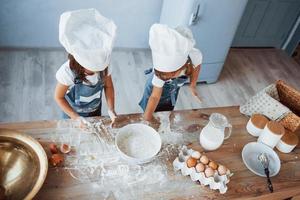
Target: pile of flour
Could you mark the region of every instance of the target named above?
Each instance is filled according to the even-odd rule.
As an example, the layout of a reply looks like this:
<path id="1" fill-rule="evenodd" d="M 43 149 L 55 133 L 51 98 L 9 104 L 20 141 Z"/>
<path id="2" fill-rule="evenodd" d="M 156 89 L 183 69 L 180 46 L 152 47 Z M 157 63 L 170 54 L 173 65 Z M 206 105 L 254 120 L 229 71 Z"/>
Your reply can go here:
<path id="1" fill-rule="evenodd" d="M 119 149 L 127 155 L 131 157 L 138 158 L 148 158 L 152 156 L 156 153 L 157 150 L 156 145 L 157 147 L 156 141 L 153 140 L 153 136 L 149 133 L 138 130 L 134 130 L 136 131 L 131 131 L 118 141 L 118 145 Z"/>

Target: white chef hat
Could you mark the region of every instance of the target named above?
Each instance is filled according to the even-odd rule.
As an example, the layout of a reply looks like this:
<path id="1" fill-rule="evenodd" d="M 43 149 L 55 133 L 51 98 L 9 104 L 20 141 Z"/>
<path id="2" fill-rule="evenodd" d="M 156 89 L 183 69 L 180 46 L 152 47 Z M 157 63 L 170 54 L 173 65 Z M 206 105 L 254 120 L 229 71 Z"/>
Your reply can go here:
<path id="1" fill-rule="evenodd" d="M 154 24 L 150 29 L 149 40 L 149 44 L 152 51 L 152 56 L 154 68 L 162 72 L 172 72 L 177 70 L 185 64 L 188 58 L 188 56 L 193 47 L 195 43 L 193 36 L 191 32 L 188 28 L 179 28 L 177 30 L 170 28 L 166 25 L 160 24 Z"/>
<path id="2" fill-rule="evenodd" d="M 185 37 L 191 40 L 192 44 L 193 47 L 195 44 L 195 42 L 194 37 L 192 31 L 188 28 L 183 26 L 179 26 L 175 28 L 176 31 Z"/>
<path id="3" fill-rule="evenodd" d="M 63 45 L 67 52 L 74 56 L 75 60 L 82 66 L 87 69 L 93 71 L 102 71 L 108 66 L 110 62 L 110 58 L 115 38 L 117 28 L 113 21 L 104 17 L 95 9 L 83 9 L 81 10 L 77 10 L 65 12 L 61 15 L 60 19 L 59 28 L 59 42 Z"/>

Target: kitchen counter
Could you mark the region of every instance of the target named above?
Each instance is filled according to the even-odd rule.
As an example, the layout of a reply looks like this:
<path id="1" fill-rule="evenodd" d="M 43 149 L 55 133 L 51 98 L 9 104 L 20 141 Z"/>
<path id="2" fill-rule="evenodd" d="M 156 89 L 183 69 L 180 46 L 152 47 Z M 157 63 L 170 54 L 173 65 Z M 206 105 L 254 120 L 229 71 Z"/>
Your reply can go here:
<path id="1" fill-rule="evenodd" d="M 131 190 L 122 190 L 122 195 L 111 192 L 108 187 L 106 194 L 100 191 L 100 186 L 91 181 L 85 181 L 74 179 L 65 167 L 53 167 L 49 165 L 48 174 L 43 186 L 37 195 L 35 199 L 105 199 L 126 199 L 130 196 L 127 193 L 131 192 L 134 198 L 141 199 L 198 199 L 205 198 L 212 199 L 216 198 L 221 199 L 245 198 L 266 199 L 282 199 L 300 195 L 300 150 L 299 145 L 290 154 L 284 154 L 275 150 L 279 156 L 281 161 L 281 168 L 278 175 L 271 178 L 274 189 L 274 193 L 269 193 L 265 178 L 257 176 L 247 169 L 242 160 L 241 151 L 245 144 L 256 140 L 257 139 L 248 134 L 245 128 L 248 118 L 241 114 L 236 106 L 231 107 L 213 108 L 158 113 L 160 117 L 164 116 L 169 119 L 171 130 L 176 129 L 177 134 L 188 134 L 190 141 L 185 144 L 189 147 L 202 152 L 203 150 L 200 145 L 198 139 L 200 131 L 206 124 L 211 113 L 216 112 L 224 114 L 233 126 L 232 134 L 230 138 L 224 141 L 223 145 L 215 151 L 205 153 L 209 158 L 228 167 L 234 174 L 228 184 L 228 190 L 226 194 L 221 194 L 217 191 L 210 190 L 208 187 L 200 185 L 191 181 L 189 177 L 185 177 L 169 169 L 167 187 L 162 182 L 159 186 L 160 189 L 151 190 L 152 186 L 146 186 L 136 191 L 137 195 Z M 0 128 L 13 129 L 26 133 L 37 139 L 44 147 L 49 156 L 49 151 L 47 146 L 53 138 L 51 130 L 56 130 L 58 121 L 32 121 L 34 122 L 10 123 L 0 124 Z M 141 114 L 120 115 L 118 122 L 117 127 L 121 127 L 129 123 L 141 122 Z M 109 120 L 104 117 L 100 117 L 105 125 L 109 127 Z M 161 124 L 151 124 L 154 128 L 158 129 Z M 171 166 L 172 159 L 170 159 L 168 164 L 165 165 Z M 111 190 L 119 188 L 116 184 Z"/>

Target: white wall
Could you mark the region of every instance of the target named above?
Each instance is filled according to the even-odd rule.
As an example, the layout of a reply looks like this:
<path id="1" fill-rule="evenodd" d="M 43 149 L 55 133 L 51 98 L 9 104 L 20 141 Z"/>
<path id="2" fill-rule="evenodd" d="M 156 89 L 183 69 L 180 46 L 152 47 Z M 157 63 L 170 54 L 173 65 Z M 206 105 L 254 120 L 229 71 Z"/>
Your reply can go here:
<path id="1" fill-rule="evenodd" d="M 144 48 L 148 48 L 148 33 L 150 26 L 154 23 L 159 21 L 162 3 L 162 0 L 46 0 L 1 0 L 0 13 L 0 47 L 60 47 L 58 39 L 58 30 L 59 16 L 63 11 L 84 8 L 96 8 L 105 16 L 114 20 L 118 28 L 118 33 L 115 47 Z"/>

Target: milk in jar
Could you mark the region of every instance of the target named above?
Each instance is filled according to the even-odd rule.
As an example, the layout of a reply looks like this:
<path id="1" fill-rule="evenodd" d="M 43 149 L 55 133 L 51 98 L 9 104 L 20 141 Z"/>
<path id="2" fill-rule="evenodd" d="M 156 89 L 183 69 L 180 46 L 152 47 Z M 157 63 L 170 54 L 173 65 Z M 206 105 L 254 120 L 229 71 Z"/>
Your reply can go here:
<path id="1" fill-rule="evenodd" d="M 210 151 L 218 149 L 222 144 L 224 140 L 230 137 L 232 128 L 231 124 L 229 124 L 227 119 L 224 115 L 217 113 L 212 113 L 209 119 L 209 122 L 201 131 L 199 139 L 201 145 L 205 150 Z M 225 128 L 229 128 L 228 129 L 227 133 L 225 133 Z"/>

